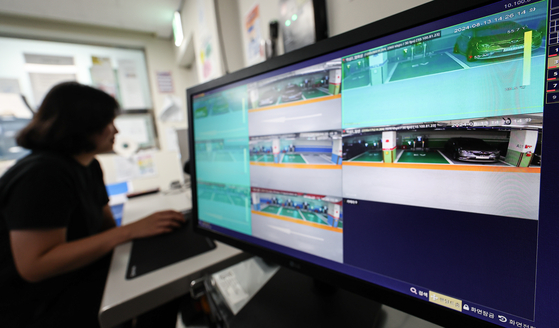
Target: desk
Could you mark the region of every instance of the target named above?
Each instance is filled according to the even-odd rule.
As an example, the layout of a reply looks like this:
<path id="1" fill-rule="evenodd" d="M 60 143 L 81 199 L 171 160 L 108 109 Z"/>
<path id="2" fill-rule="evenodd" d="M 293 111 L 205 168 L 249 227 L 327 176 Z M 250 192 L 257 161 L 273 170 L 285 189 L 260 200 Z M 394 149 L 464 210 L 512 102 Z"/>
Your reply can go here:
<path id="1" fill-rule="evenodd" d="M 108 328 L 131 319 L 136 316 L 167 302 L 188 292 L 190 282 L 206 274 L 218 271 L 249 257 L 249 255 L 235 248 L 216 242 L 216 249 L 174 264 L 127 281 L 125 276 L 132 244 L 128 242 L 115 247 L 99 313 L 99 320 L 102 328 Z M 123 224 L 131 223 L 159 210 L 172 209 L 183 212 L 192 208 L 190 190 L 183 192 L 165 195 L 161 193 L 143 196 L 131 199 L 124 205 Z"/>

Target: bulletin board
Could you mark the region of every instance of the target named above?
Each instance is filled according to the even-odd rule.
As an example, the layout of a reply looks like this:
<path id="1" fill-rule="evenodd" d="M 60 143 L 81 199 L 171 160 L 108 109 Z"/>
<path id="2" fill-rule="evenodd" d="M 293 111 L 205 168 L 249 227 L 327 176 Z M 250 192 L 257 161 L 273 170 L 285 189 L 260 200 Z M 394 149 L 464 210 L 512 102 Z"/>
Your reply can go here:
<path id="1" fill-rule="evenodd" d="M 76 81 L 80 83 L 97 87 L 114 96 L 120 103 L 123 110 L 147 110 L 153 108 L 149 85 L 147 68 L 144 51 L 140 49 L 129 49 L 58 42 L 0 37 L 0 49 L 2 49 L 2 59 L 0 63 L 0 80 L 3 84 L 10 83 L 10 88 L 19 91 L 27 100 L 32 109 L 38 108 L 45 94 L 52 85 L 65 81 Z"/>

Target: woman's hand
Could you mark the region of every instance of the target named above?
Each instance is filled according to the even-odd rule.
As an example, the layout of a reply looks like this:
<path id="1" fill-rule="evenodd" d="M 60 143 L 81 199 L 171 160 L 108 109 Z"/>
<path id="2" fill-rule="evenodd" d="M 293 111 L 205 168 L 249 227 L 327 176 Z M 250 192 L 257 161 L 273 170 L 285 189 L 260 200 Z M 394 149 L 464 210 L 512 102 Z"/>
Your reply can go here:
<path id="1" fill-rule="evenodd" d="M 138 221 L 124 226 L 123 228 L 128 229 L 131 239 L 148 237 L 164 233 L 168 233 L 184 224 L 185 220 L 183 215 L 179 212 L 171 210 L 156 212 Z"/>

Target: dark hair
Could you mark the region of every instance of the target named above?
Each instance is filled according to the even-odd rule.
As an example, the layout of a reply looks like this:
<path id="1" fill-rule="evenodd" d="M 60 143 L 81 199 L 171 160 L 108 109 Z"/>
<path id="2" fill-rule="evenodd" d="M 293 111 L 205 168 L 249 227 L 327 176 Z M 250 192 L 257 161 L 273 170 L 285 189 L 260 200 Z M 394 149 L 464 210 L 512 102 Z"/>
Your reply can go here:
<path id="1" fill-rule="evenodd" d="M 100 90 L 74 82 L 66 82 L 54 86 L 47 94 L 37 112 L 29 124 L 21 130 L 17 138 L 18 145 L 31 150 L 47 150 L 72 155 L 94 150 L 96 146 L 91 140 L 92 136 L 102 131 L 107 125 L 113 121 L 120 109 L 118 102 L 111 96 Z"/>

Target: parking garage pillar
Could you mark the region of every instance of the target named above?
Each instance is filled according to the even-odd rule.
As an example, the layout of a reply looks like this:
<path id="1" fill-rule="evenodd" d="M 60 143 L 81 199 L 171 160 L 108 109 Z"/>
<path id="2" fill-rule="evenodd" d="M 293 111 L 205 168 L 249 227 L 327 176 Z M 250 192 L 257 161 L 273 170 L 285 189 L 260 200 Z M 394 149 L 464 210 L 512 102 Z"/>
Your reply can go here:
<path id="1" fill-rule="evenodd" d="M 517 167 L 528 167 L 532 159 L 532 156 L 537 144 L 538 133 L 537 131 L 519 130 L 512 130 L 510 136 L 507 153 L 505 160 L 508 163 Z"/>
<path id="2" fill-rule="evenodd" d="M 396 132 L 394 131 L 386 131 L 382 133 L 383 158 L 384 163 L 394 163 L 396 156 Z"/>
<path id="3" fill-rule="evenodd" d="M 272 150 L 274 158 L 274 162 L 277 163 L 279 163 L 280 159 L 280 139 L 273 139 L 272 142 Z"/>
<path id="4" fill-rule="evenodd" d="M 339 226 L 338 225 L 340 214 L 340 205 L 332 203 L 328 203 L 328 208 L 327 212 L 328 218 L 328 225 L 335 227 Z"/>
<path id="5" fill-rule="evenodd" d="M 333 141 L 331 162 L 335 164 L 340 165 L 342 164 L 342 139 L 334 139 Z"/>
<path id="6" fill-rule="evenodd" d="M 383 52 L 368 57 L 369 62 L 369 66 L 371 85 L 378 85 L 382 84 L 387 81 L 388 75 L 388 58 L 387 52 Z"/>
<path id="7" fill-rule="evenodd" d="M 336 95 L 340 93 L 341 81 L 341 69 L 335 69 L 329 71 L 329 93 L 333 95 Z"/>
<path id="8" fill-rule="evenodd" d="M 261 207 L 260 202 L 260 198 L 259 194 L 255 193 L 252 193 L 251 198 L 252 196 L 252 202 L 254 210 L 260 211 Z"/>

